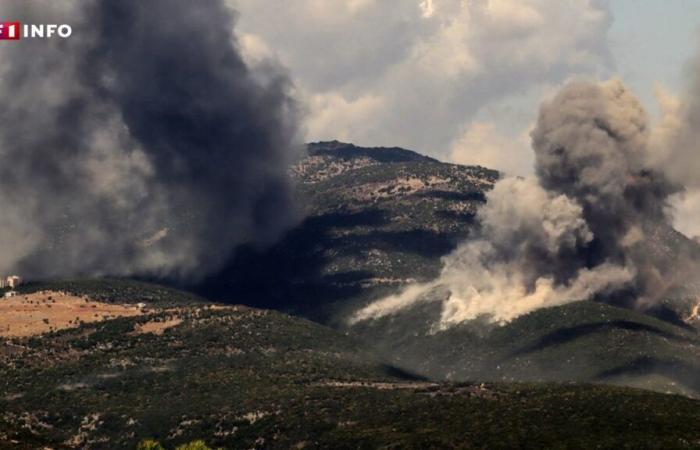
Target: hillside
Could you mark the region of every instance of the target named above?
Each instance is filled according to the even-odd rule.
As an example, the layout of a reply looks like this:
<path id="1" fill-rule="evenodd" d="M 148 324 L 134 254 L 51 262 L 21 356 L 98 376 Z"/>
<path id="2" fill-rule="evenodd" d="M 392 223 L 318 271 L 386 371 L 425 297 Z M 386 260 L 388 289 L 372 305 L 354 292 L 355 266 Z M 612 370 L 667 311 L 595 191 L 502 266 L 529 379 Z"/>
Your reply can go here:
<path id="1" fill-rule="evenodd" d="M 111 280 L 78 281 L 42 285 L 42 290 L 96 296 L 104 303 L 129 305 L 127 297 L 154 297 L 143 315 L 115 318 L 32 337 L 0 339 L 0 448 L 134 448 L 142 439 L 157 439 L 168 448 L 197 439 L 226 448 L 409 448 L 444 447 L 467 448 L 541 448 L 565 445 L 569 448 L 700 448 L 700 401 L 625 388 L 565 384 L 461 383 L 436 383 L 413 378 L 383 363 L 352 338 L 306 320 L 254 308 L 206 303 L 184 293 L 145 284 Z"/>
<path id="2" fill-rule="evenodd" d="M 624 308 L 588 302 L 535 312 L 502 328 L 473 324 L 435 333 L 430 330 L 439 312 L 437 303 L 426 303 L 385 319 L 347 326 L 349 314 L 371 301 L 395 292 L 407 283 L 432 279 L 441 267 L 440 258 L 477 230 L 476 213 L 500 174 L 488 169 L 443 163 L 408 150 L 393 148 L 364 148 L 334 141 L 309 145 L 308 156 L 291 170 L 299 182 L 300 198 L 307 207 L 307 218 L 280 242 L 268 250 L 243 248 L 225 270 L 195 288 L 205 296 L 224 299 L 235 297 L 237 302 L 291 312 L 344 330 L 379 348 L 387 359 L 409 371 L 440 379 L 465 380 L 567 380 L 620 383 L 700 396 L 700 343 L 697 329 L 698 319 L 688 320 L 700 294 L 700 277 L 683 262 L 700 259 L 700 245 L 672 229 L 653 229 L 635 250 L 641 258 L 651 254 L 667 268 L 667 279 L 679 285 L 672 298 L 644 314 Z M 623 300 L 617 306 L 627 306 Z"/>
<path id="3" fill-rule="evenodd" d="M 430 326 L 441 314 L 435 307 L 420 306 L 399 316 L 361 323 L 353 327 L 353 332 L 376 344 L 391 363 L 435 379 L 459 380 L 522 381 L 571 381 L 625 385 L 700 398 L 700 336 L 695 329 L 676 325 L 647 315 L 601 303 L 585 301 L 562 306 L 534 311 L 503 326 L 470 323 L 439 332 L 432 330 Z"/>
<path id="4" fill-rule="evenodd" d="M 224 271 L 201 282 L 195 289 L 208 297 L 225 299 L 235 293 L 238 302 L 278 309 L 330 323 L 361 303 L 364 296 L 382 289 L 392 289 L 411 281 L 431 279 L 439 272 L 441 256 L 447 253 L 474 228 L 474 214 L 485 199 L 485 193 L 499 177 L 498 172 L 484 168 L 446 164 L 411 151 L 395 148 L 364 148 L 334 141 L 325 143 L 310 144 L 308 156 L 290 170 L 298 181 L 300 201 L 306 206 L 306 219 L 271 249 L 241 248 Z"/>

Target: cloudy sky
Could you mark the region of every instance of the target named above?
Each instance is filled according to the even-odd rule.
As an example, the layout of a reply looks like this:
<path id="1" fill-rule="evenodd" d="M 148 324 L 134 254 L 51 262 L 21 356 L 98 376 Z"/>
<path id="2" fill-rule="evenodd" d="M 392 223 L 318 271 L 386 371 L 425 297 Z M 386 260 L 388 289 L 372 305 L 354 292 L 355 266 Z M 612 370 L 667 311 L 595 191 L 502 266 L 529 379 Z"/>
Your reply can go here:
<path id="1" fill-rule="evenodd" d="M 252 64 L 274 58 L 288 68 L 307 109 L 306 136 L 309 141 L 337 139 L 364 145 L 404 146 L 448 161 L 484 165 L 519 175 L 531 174 L 533 159 L 529 135 L 542 100 L 552 96 L 567 79 L 578 78 L 597 80 L 620 77 L 641 100 L 654 122 L 661 114 L 658 98 L 673 102 L 686 84 L 686 66 L 699 46 L 700 2 L 689 0 L 661 1 L 651 0 L 354 0 L 228 0 L 240 14 L 237 30 L 244 53 Z M 700 234 L 700 229 L 689 229 L 700 221 L 700 215 L 692 215 L 700 206 L 700 194 L 676 199 L 680 225 L 689 234 Z"/>

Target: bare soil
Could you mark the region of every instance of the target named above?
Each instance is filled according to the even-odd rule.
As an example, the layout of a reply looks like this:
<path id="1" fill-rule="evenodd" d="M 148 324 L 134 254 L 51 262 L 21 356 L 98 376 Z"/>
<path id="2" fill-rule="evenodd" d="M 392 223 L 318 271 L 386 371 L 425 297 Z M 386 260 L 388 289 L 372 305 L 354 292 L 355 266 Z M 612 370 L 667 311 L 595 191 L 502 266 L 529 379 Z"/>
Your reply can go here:
<path id="1" fill-rule="evenodd" d="M 77 327 L 82 323 L 95 322 L 128 316 L 135 316 L 145 314 L 140 307 L 133 305 L 103 303 L 88 298 L 75 296 L 64 292 L 48 291 L 42 291 L 34 293 L 6 298 L 0 298 L 0 337 L 27 337 L 68 328 Z"/>
<path id="2" fill-rule="evenodd" d="M 142 334 L 151 333 L 157 335 L 162 335 L 164 331 L 168 329 L 176 326 L 182 323 L 182 319 L 178 318 L 173 318 L 163 321 L 151 321 L 141 324 L 137 324 L 134 330 L 134 334 Z"/>

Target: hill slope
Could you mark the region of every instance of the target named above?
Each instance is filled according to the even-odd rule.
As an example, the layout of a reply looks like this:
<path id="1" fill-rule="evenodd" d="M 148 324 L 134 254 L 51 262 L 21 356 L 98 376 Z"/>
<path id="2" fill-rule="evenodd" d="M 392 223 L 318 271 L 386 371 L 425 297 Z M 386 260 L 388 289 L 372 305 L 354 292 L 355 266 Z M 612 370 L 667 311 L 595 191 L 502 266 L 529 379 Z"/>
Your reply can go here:
<path id="1" fill-rule="evenodd" d="M 417 307 L 399 316 L 361 323 L 353 328 L 354 333 L 378 345 L 391 363 L 434 379 L 510 381 L 570 381 L 617 384 L 700 397 L 700 335 L 692 328 L 679 326 L 636 312 L 600 303 L 585 301 L 552 308 L 537 310 L 503 326 L 470 323 L 439 332 L 430 328 L 441 312 L 427 305 Z"/>
<path id="2" fill-rule="evenodd" d="M 310 144 L 309 156 L 290 170 L 299 182 L 300 200 L 307 208 L 307 218 L 275 246 L 264 251 L 242 247 L 224 271 L 204 281 L 194 288 L 208 297 L 225 299 L 233 295 L 242 303 L 284 310 L 324 322 L 331 322 L 361 303 L 365 295 L 386 288 L 391 289 L 411 281 L 428 279 L 439 273 L 441 256 L 452 250 L 474 227 L 474 215 L 498 176 L 498 172 L 480 167 L 470 167 L 443 163 L 407 150 L 395 148 L 371 149 L 335 142 Z"/>
<path id="3" fill-rule="evenodd" d="M 357 341 L 322 326 L 283 314 L 243 307 L 206 304 L 184 294 L 138 283 L 82 281 L 70 283 L 76 291 L 88 289 L 103 302 L 124 303 L 127 293 L 142 297 L 166 291 L 178 299 L 159 296 L 143 315 L 104 320 L 35 337 L 0 339 L 0 448 L 133 448 L 141 439 L 156 438 L 168 447 L 202 438 L 210 445 L 228 448 L 373 448 L 387 446 L 402 448 L 450 447 L 461 448 L 542 448 L 546 447 L 589 448 L 595 446 L 611 448 L 700 448 L 700 401 L 631 389 L 596 386 L 513 384 L 441 384 L 416 380 L 380 362 L 371 352 L 362 350 Z M 43 289 L 66 288 L 66 284 L 44 284 Z"/>
<path id="4" fill-rule="evenodd" d="M 620 382 L 700 396 L 697 380 L 699 363 L 697 321 L 687 321 L 700 293 L 700 276 L 677 268 L 677 262 L 700 258 L 700 246 L 673 229 L 653 230 L 636 250 L 642 255 L 652 253 L 681 285 L 672 298 L 649 313 L 662 320 L 622 308 L 592 303 L 576 304 L 535 313 L 498 330 L 475 324 L 433 334 L 430 324 L 436 321 L 439 303 L 426 303 L 384 320 L 348 327 L 346 322 L 351 313 L 371 301 L 394 292 L 411 282 L 434 278 L 441 266 L 440 258 L 477 230 L 475 215 L 500 174 L 484 168 L 446 164 L 404 149 L 364 148 L 333 141 L 309 145 L 309 155 L 291 170 L 299 181 L 301 199 L 307 206 L 308 218 L 271 249 L 263 251 L 244 247 L 226 270 L 197 287 L 203 294 L 224 299 L 233 294 L 242 303 L 288 311 L 346 330 L 382 349 L 384 356 L 403 368 L 426 376 L 462 380 L 476 379 L 561 380 Z M 520 349 L 530 344 L 530 352 Z"/>

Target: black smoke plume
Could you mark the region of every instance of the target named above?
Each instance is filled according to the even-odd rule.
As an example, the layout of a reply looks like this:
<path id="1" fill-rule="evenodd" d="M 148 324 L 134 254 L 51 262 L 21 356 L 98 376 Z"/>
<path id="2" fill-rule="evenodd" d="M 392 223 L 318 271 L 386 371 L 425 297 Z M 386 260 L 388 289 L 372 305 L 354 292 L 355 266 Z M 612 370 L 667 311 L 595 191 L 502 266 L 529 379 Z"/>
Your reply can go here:
<path id="1" fill-rule="evenodd" d="M 114 0 L 58 2 L 37 0 L 32 2 L 16 1 L 2 6 L 7 17 L 27 23 L 68 23 L 74 28 L 70 38 L 30 39 L 4 43 L 0 49 L 0 236 L 0 272 L 16 271 L 32 277 L 105 274 L 195 277 L 217 268 L 243 242 L 264 243 L 272 240 L 297 219 L 286 169 L 299 153 L 296 105 L 290 95 L 291 85 L 283 70 L 266 63 L 264 77 L 257 76 L 242 58 L 233 30 L 235 17 L 222 0 Z"/>

